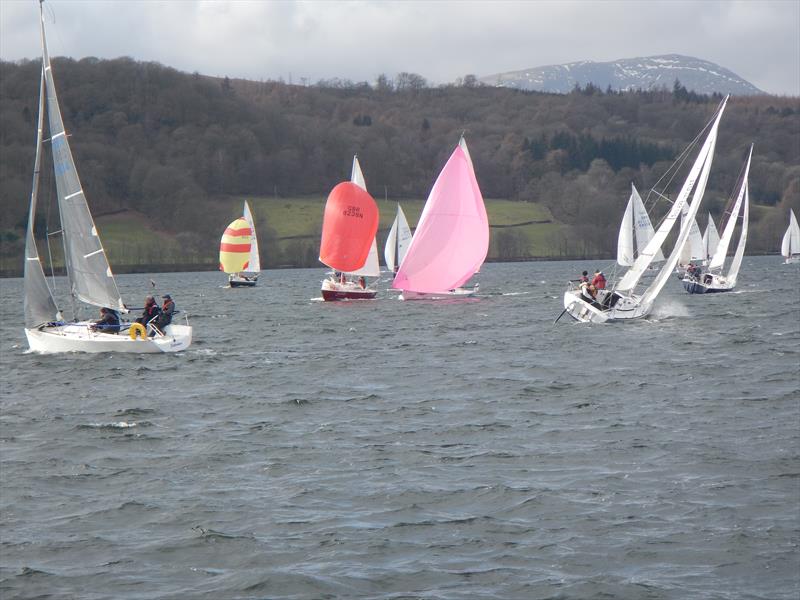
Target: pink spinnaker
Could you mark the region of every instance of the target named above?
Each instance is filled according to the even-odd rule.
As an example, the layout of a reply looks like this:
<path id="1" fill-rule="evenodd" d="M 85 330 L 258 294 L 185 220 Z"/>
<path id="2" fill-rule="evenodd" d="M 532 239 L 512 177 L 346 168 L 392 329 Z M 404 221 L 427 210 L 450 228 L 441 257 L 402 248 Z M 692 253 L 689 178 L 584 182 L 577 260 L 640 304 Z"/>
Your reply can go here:
<path id="1" fill-rule="evenodd" d="M 489 245 L 489 227 L 487 214 L 466 145 L 462 139 L 443 168 L 431 191 L 421 215 L 406 256 L 395 277 L 392 288 L 424 293 L 445 292 L 459 287 L 469 280 L 479 269 L 486 257 Z"/>

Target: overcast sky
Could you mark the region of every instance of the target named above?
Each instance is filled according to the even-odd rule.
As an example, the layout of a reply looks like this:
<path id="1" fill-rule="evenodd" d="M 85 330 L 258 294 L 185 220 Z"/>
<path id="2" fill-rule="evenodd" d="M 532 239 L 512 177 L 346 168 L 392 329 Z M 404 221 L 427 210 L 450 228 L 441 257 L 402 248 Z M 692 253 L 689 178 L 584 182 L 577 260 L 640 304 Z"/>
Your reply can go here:
<path id="1" fill-rule="evenodd" d="M 586 60 L 600 61 L 673 53 L 692 56 L 717 63 L 769 93 L 800 96 L 800 0 L 680 0 L 434 1 L 332 1 L 101 0 L 46 0 L 45 5 L 48 40 L 52 56 L 115 58 L 121 56 L 160 63 L 188 72 L 261 80 L 282 78 L 296 83 L 334 78 L 374 82 L 377 75 L 406 71 L 420 74 L 433 83 L 446 83 L 470 73 L 480 76 L 540 66 Z M 36 58 L 40 55 L 36 0 L 0 0 L 0 59 Z"/>

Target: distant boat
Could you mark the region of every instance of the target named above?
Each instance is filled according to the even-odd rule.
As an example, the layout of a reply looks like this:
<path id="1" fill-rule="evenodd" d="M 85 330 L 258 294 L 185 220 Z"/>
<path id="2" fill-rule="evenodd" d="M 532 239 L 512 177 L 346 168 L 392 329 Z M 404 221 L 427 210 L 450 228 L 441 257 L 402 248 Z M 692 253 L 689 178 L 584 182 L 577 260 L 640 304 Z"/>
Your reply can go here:
<path id="1" fill-rule="evenodd" d="M 709 132 L 682 187 L 668 213 L 648 244 L 624 275 L 611 289 L 598 290 L 593 295 L 587 283 L 582 283 L 580 288 L 567 290 L 564 295 L 564 311 L 578 321 L 602 323 L 643 318 L 650 314 L 656 299 L 676 266 L 689 235 L 704 193 L 712 162 L 720 119 L 724 111 L 728 98 L 726 97 L 719 107 L 713 120 L 707 125 Z M 693 190 L 693 197 L 688 211 L 685 215 L 674 248 L 656 275 L 642 293 L 637 293 L 636 289 L 643 275 L 657 255 L 666 238 L 677 221 Z"/>
<path id="2" fill-rule="evenodd" d="M 261 270 L 259 250 L 257 236 L 253 217 L 248 203 L 245 199 L 242 218 L 246 221 L 250 231 L 249 242 L 249 251 L 247 260 L 242 269 L 238 271 L 231 271 L 223 268 L 222 253 L 222 247 L 221 245 L 220 258 L 221 270 L 229 274 L 229 284 L 231 288 L 242 287 L 255 287 Z M 230 268 L 234 268 L 239 265 L 240 260 L 235 260 L 230 264 Z M 245 242 L 238 240 L 239 245 Z M 236 239 L 229 243 L 237 243 Z"/>
<path id="3" fill-rule="evenodd" d="M 334 271 L 322 282 L 321 293 L 325 301 L 371 299 L 375 298 L 377 291 L 374 285 L 367 285 L 366 277 L 379 277 L 380 271 L 376 239 L 379 217 L 377 204 L 367 191 L 365 181 L 358 160 L 355 155 L 351 175 L 351 181 L 338 184 L 329 195 L 325 207 L 319 260 Z"/>
<path id="4" fill-rule="evenodd" d="M 77 319 L 77 301 L 119 314 L 128 312 L 122 300 L 94 222 L 74 162 L 59 105 L 45 35 L 44 19 L 40 2 L 42 59 L 37 136 L 33 181 L 26 238 L 24 276 L 24 298 L 25 332 L 31 350 L 50 353 L 73 352 L 159 353 L 180 351 L 191 345 L 192 329 L 189 325 L 169 324 L 161 330 L 149 324 L 146 328 L 139 324 L 115 326 L 113 334 L 96 331 L 93 321 Z M 34 230 L 43 146 L 45 99 L 49 125 L 49 139 L 55 176 L 66 268 L 75 321 L 65 322 L 45 277 L 34 235 Z"/>
<path id="5" fill-rule="evenodd" d="M 785 264 L 796 263 L 800 262 L 800 227 L 793 210 L 790 208 L 789 217 L 789 225 L 782 239 L 781 253 L 785 260 Z"/>
<path id="6" fill-rule="evenodd" d="M 622 266 L 632 266 L 635 260 L 642 252 L 654 234 L 654 229 L 641 198 L 633 183 L 631 183 L 631 194 L 623 217 L 618 236 L 617 263 Z M 659 248 L 656 255 L 652 262 L 664 261 L 664 256 Z"/>
<path id="7" fill-rule="evenodd" d="M 750 152 L 743 171 L 742 180 L 736 199 L 725 226 L 711 258 L 708 263 L 708 271 L 703 273 L 698 269 L 693 273 L 687 273 L 683 280 L 683 285 L 687 292 L 694 294 L 715 293 L 731 291 L 735 288 L 744 253 L 748 233 L 749 215 L 749 199 L 748 178 L 753 148 L 751 144 Z M 729 245 L 740 216 L 741 214 L 741 227 L 739 241 L 727 274 L 722 273 Z"/>
<path id="8" fill-rule="evenodd" d="M 384 250 L 384 257 L 388 270 L 393 274 L 395 274 L 406 255 L 412 239 L 412 235 L 406 218 L 400 205 L 398 203 L 397 208 L 397 213 L 387 238 Z"/>
<path id="9" fill-rule="evenodd" d="M 431 299 L 474 295 L 478 290 L 478 285 L 471 289 L 461 288 L 479 270 L 488 253 L 489 241 L 489 223 L 484 203 L 466 143 L 462 137 L 434 184 L 424 207 L 407 253 L 396 274 L 392 287 L 401 290 L 403 299 Z"/>
<path id="10" fill-rule="evenodd" d="M 230 287 L 254 287 L 257 282 L 260 265 L 258 257 L 257 241 L 255 247 L 255 259 L 257 263 L 254 267 L 251 263 L 253 259 L 254 233 L 252 226 L 252 217 L 246 202 L 243 216 L 230 223 L 224 231 L 220 241 L 219 258 L 219 269 L 229 275 L 229 281 Z M 249 221 L 246 216 L 250 216 Z"/>

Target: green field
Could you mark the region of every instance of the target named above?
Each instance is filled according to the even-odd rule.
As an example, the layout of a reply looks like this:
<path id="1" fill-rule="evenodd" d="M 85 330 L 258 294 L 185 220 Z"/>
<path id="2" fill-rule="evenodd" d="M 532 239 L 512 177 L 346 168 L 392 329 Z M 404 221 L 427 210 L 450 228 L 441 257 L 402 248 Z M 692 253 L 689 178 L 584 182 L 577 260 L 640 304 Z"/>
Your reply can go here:
<path id="1" fill-rule="evenodd" d="M 209 269 L 217 268 L 219 239 L 227 224 L 240 216 L 244 197 L 225 197 L 198 207 L 197 212 L 204 215 L 206 229 L 214 232 L 205 234 L 195 231 L 171 232 L 154 228 L 145 215 L 129 211 L 97 217 L 96 224 L 114 272 L 167 269 L 171 267 Z M 319 196 L 292 198 L 248 197 L 257 227 L 263 267 L 268 268 L 291 266 L 319 266 L 317 259 L 325 198 Z M 548 209 L 536 204 L 503 200 L 486 200 L 491 230 L 490 260 L 516 260 L 537 257 L 557 257 L 563 254 L 566 227 L 553 221 Z M 0 268 L 4 274 L 19 274 L 22 267 L 22 238 L 12 246 L 5 245 Z M 377 243 L 382 248 L 396 213 L 397 202 L 378 200 L 381 215 Z M 425 200 L 403 200 L 401 204 L 411 227 L 415 228 Z M 56 268 L 63 264 L 60 238 L 51 239 L 51 250 Z M 40 240 L 40 255 L 46 260 L 48 250 Z M 209 220 L 220 223 L 215 228 Z"/>

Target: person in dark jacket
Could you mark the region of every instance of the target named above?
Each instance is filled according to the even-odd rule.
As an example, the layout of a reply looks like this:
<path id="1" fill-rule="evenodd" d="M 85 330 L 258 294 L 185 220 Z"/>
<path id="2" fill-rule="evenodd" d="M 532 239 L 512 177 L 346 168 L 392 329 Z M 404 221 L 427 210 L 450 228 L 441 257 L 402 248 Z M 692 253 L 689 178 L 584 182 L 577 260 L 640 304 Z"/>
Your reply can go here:
<path id="1" fill-rule="evenodd" d="M 173 315 L 176 309 L 174 302 L 169 294 L 166 294 L 162 296 L 163 302 L 160 314 L 156 321 L 156 325 L 161 332 L 164 332 L 165 328 L 171 323 Z"/>
<path id="2" fill-rule="evenodd" d="M 136 322 L 145 326 L 160 315 L 160 309 L 155 301 L 153 296 L 148 295 L 145 300 L 145 304 L 141 318 L 136 318 Z"/>
<path id="3" fill-rule="evenodd" d="M 102 333 L 115 334 L 120 331 L 120 319 L 118 313 L 111 309 L 104 307 L 100 309 L 100 319 L 96 321 L 91 325 L 91 329 Z"/>

